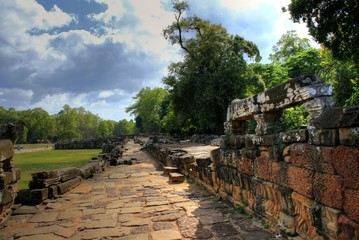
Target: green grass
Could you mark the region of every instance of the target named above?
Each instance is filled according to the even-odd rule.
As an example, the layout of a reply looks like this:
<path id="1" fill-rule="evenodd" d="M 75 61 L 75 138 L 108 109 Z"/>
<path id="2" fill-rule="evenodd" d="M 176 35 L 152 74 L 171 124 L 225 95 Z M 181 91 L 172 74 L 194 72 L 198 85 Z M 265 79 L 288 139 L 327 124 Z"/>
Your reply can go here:
<path id="1" fill-rule="evenodd" d="M 51 143 L 49 144 L 45 144 L 42 143 L 38 144 L 17 144 L 14 146 L 18 146 L 18 145 L 22 147 L 24 148 L 22 149 L 30 149 L 41 148 L 45 148 L 49 147 L 49 148 L 54 146 L 55 145 Z"/>
<path id="2" fill-rule="evenodd" d="M 21 169 L 21 178 L 18 182 L 18 189 L 28 189 L 28 184 L 32 179 L 31 174 L 37 172 L 45 171 L 48 170 L 59 169 L 67 167 L 77 167 L 85 165 L 92 157 L 96 157 L 101 151 L 100 149 L 91 149 L 87 150 L 58 150 L 35 152 L 30 153 L 16 154 L 13 158 L 13 163 L 15 167 Z"/>

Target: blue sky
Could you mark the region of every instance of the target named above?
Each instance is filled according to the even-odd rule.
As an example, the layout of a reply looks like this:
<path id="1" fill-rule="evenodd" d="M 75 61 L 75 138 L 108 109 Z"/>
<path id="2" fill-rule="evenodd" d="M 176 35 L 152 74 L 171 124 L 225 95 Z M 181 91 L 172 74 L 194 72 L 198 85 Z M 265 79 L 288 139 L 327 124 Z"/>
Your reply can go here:
<path id="1" fill-rule="evenodd" d="M 171 46 L 161 35 L 163 29 L 174 21 L 169 0 L 24 0 L 0 0 L 0 106 L 21 110 L 40 107 L 52 114 L 59 112 L 66 103 L 75 108 L 81 106 L 105 119 L 118 120 L 131 117 L 125 112 L 125 108 L 133 103 L 132 97 L 143 87 L 162 87 L 161 78 L 166 75 L 167 67 L 172 62 L 178 61 L 181 57 L 181 50 L 176 46 Z M 282 13 L 281 7 L 289 5 L 289 0 L 189 0 L 190 10 L 189 14 L 194 14 L 201 18 L 224 26 L 230 34 L 237 34 L 257 44 L 263 58 L 262 62 L 267 62 L 273 46 L 287 30 L 296 30 L 300 36 L 309 38 L 304 24 L 293 24 L 289 18 L 288 13 Z"/>

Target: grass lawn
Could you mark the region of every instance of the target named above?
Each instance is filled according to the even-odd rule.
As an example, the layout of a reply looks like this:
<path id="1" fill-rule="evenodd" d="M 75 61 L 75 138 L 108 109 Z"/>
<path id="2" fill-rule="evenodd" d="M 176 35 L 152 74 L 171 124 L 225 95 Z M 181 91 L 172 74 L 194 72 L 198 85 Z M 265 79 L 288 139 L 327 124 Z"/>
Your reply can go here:
<path id="1" fill-rule="evenodd" d="M 21 169 L 21 178 L 18 182 L 18 189 L 28 189 L 28 184 L 32 179 L 31 174 L 37 172 L 68 167 L 77 167 L 85 165 L 91 158 L 99 155 L 102 149 L 89 149 L 87 150 L 59 150 L 45 151 L 17 154 L 13 158 L 13 163 L 15 167 Z"/>

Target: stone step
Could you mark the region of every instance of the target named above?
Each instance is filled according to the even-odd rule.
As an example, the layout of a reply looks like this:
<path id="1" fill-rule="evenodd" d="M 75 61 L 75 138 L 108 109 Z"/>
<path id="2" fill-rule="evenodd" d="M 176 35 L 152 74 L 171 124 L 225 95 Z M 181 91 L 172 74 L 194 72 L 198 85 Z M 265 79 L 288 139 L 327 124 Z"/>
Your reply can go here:
<path id="1" fill-rule="evenodd" d="M 184 182 L 184 178 L 185 179 L 183 174 L 171 172 L 170 174 L 169 172 L 169 178 L 171 182 L 175 182 L 180 183 Z"/>
<path id="2" fill-rule="evenodd" d="M 173 172 L 178 172 L 178 168 L 174 167 L 171 167 L 167 166 L 163 168 L 163 174 L 167 176 L 168 175 Z"/>

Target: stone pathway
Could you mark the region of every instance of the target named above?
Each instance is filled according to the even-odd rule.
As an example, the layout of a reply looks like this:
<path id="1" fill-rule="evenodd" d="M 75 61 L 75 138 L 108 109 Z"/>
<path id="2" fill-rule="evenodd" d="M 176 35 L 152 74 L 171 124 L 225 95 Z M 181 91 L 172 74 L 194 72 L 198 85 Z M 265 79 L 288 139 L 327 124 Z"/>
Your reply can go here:
<path id="1" fill-rule="evenodd" d="M 82 239 L 163 240 L 192 239 L 237 239 L 246 240 L 275 239 L 275 236 L 258 224 L 245 216 L 234 213 L 233 209 L 222 203 L 216 202 L 214 197 L 210 195 L 194 184 L 183 183 L 177 184 L 170 183 L 167 177 L 162 175 L 161 165 L 143 152 L 139 151 L 139 146 L 129 142 L 125 147 L 129 149 L 123 154 L 123 159 L 137 158 L 140 163 L 132 165 L 122 165 L 110 168 L 96 177 L 85 181 L 80 185 L 58 199 L 50 200 L 39 206 L 24 206 L 16 208 L 13 216 L 5 228 L 0 230 L 0 239 L 38 240 L 69 239 L 73 240 Z"/>

